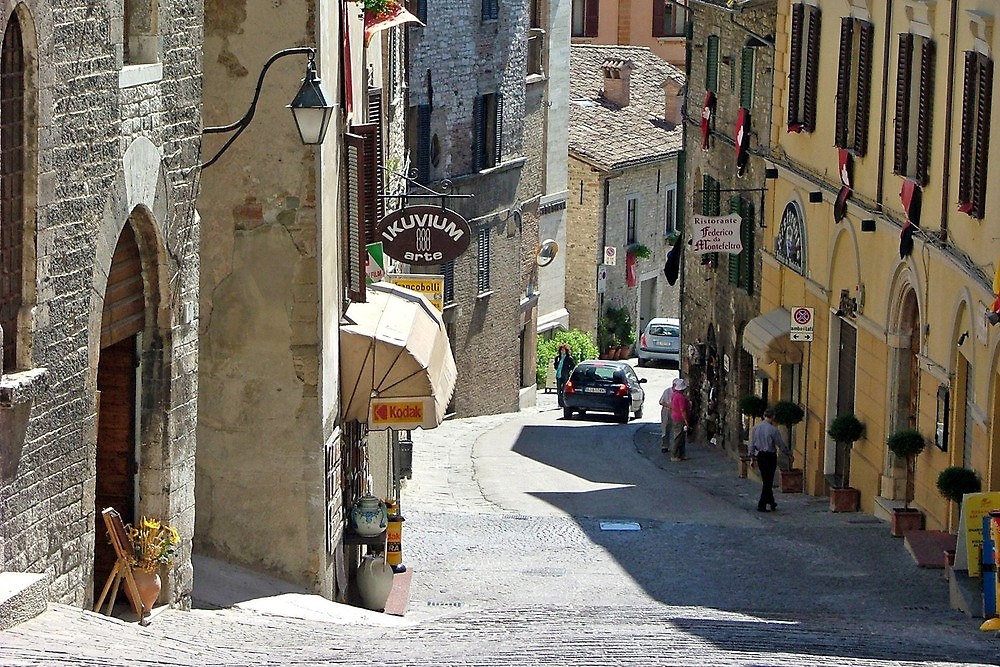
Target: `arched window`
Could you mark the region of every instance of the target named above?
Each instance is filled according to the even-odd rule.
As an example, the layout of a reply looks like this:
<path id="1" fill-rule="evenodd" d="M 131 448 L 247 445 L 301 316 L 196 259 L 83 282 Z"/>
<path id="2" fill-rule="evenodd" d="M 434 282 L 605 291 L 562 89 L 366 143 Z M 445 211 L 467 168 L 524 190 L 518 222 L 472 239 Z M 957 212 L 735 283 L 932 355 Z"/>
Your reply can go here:
<path id="1" fill-rule="evenodd" d="M 3 369 L 12 370 L 16 368 L 17 352 L 18 314 L 22 306 L 24 240 L 25 116 L 25 63 L 20 26 L 16 14 L 12 14 L 6 27 L 0 52 L 0 325 L 3 329 Z"/>

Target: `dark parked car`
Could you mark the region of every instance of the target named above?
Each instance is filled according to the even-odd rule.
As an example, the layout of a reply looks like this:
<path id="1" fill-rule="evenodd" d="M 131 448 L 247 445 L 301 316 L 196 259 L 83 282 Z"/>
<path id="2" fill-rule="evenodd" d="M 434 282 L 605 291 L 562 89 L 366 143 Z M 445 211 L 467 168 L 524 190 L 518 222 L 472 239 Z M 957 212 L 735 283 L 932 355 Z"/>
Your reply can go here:
<path id="1" fill-rule="evenodd" d="M 636 419 L 641 419 L 645 394 L 641 384 L 648 381 L 644 378 L 639 378 L 632 367 L 625 361 L 588 360 L 578 363 L 565 387 L 564 394 L 564 418 L 571 419 L 575 411 L 581 414 L 589 412 L 612 412 L 621 423 L 629 422 L 629 412 L 634 413 Z"/>

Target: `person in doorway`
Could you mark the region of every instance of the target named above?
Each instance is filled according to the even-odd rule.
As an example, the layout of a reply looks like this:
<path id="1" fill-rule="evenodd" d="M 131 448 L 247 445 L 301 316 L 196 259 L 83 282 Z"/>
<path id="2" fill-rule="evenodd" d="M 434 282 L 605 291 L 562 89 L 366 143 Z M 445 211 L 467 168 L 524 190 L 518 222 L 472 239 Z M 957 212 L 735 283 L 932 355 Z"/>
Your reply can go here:
<path id="1" fill-rule="evenodd" d="M 665 389 L 661 395 L 659 402 L 661 409 L 661 452 L 670 452 L 673 435 L 672 430 L 672 421 L 671 416 L 672 406 L 671 402 L 674 386 L 677 382 L 679 378 L 675 378 L 670 386 Z"/>
<path id="2" fill-rule="evenodd" d="M 773 511 L 777 508 L 772 486 L 777 466 L 777 458 L 779 449 L 788 454 L 788 449 L 784 442 L 780 430 L 774 425 L 775 413 L 773 408 L 767 408 L 764 413 L 764 420 L 755 426 L 752 433 L 748 452 L 751 462 L 751 467 L 758 466 L 762 481 L 762 487 L 756 510 L 762 512 Z"/>
<path id="3" fill-rule="evenodd" d="M 564 407 L 564 386 L 569 379 L 576 364 L 575 358 L 574 360 L 567 345 L 563 344 L 558 347 L 558 353 L 554 361 L 554 365 L 556 373 L 556 380 L 558 400 L 559 407 Z"/>
<path id="4" fill-rule="evenodd" d="M 673 448 L 671 455 L 671 461 L 681 461 L 686 460 L 686 442 L 690 430 L 691 404 L 685 393 L 688 387 L 687 382 L 682 378 L 677 378 L 672 385 L 671 406 L 671 413 Z"/>

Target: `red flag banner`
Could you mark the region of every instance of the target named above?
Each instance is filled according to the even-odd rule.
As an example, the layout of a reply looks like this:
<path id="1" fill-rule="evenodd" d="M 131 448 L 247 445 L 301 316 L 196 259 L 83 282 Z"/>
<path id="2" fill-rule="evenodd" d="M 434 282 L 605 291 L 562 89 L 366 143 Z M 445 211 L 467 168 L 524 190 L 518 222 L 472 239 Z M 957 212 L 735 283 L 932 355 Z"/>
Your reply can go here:
<path id="1" fill-rule="evenodd" d="M 405 9 L 404 4 L 400 3 L 378 14 L 371 12 L 365 12 L 364 17 L 365 31 L 364 29 L 365 41 L 365 45 L 367 46 L 371 38 L 376 32 L 407 23 L 416 23 L 424 25 L 417 17 Z"/>

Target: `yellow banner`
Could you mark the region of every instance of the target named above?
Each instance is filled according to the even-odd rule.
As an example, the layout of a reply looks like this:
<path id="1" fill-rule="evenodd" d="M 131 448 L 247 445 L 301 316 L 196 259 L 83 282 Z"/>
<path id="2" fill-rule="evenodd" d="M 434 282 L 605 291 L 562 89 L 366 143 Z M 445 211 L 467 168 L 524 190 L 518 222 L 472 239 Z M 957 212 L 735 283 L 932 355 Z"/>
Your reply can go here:
<path id="1" fill-rule="evenodd" d="M 983 541 L 983 534 L 982 530 L 983 518 L 993 510 L 1000 510 L 1000 492 L 966 494 L 962 504 L 962 511 L 959 540 L 964 541 L 965 553 L 968 563 L 968 572 L 970 577 L 979 577 L 981 573 L 981 549 Z M 956 567 L 958 561 L 956 556 Z"/>
<path id="2" fill-rule="evenodd" d="M 438 311 L 443 311 L 444 303 L 444 276 L 427 274 L 390 274 L 386 277 L 392 283 L 419 293 L 427 299 Z"/>

